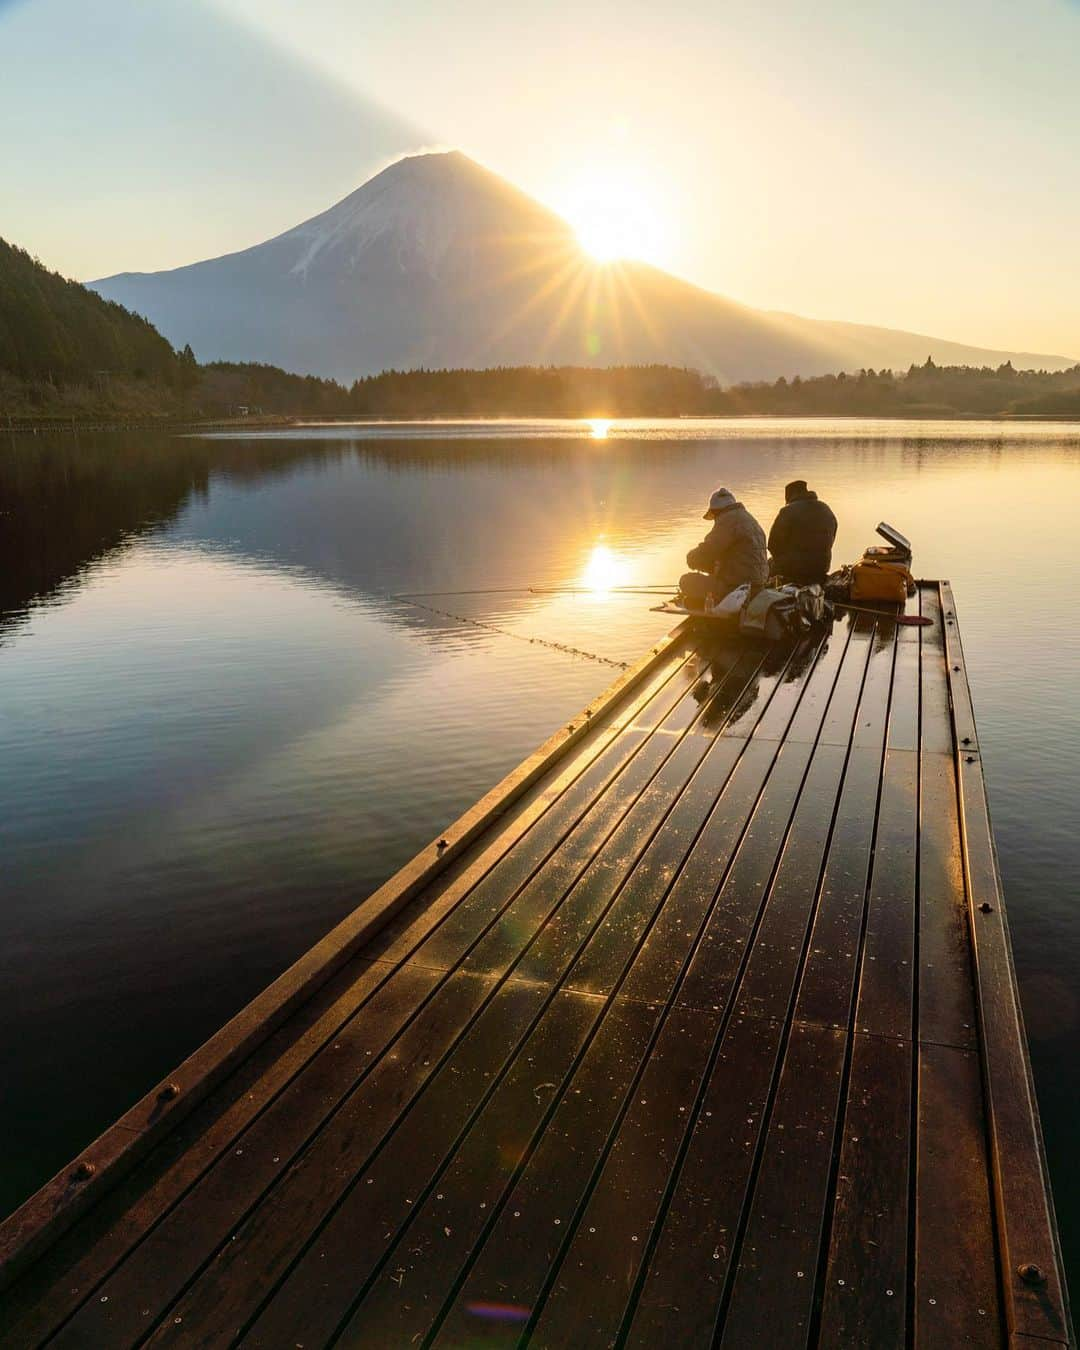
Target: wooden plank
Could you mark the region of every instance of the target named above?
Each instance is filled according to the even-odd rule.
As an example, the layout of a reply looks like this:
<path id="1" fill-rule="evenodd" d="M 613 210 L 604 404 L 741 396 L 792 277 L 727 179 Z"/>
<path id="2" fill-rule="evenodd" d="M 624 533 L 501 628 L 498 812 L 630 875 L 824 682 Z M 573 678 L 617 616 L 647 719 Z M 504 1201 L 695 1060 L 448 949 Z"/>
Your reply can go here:
<path id="1" fill-rule="evenodd" d="M 835 629 L 819 659 L 809 682 L 798 713 L 786 731 L 785 740 L 791 743 L 806 741 L 812 743 L 849 745 L 851 737 L 851 720 L 865 676 L 867 661 L 871 653 L 875 619 L 859 614 L 837 633 Z"/>
<path id="2" fill-rule="evenodd" d="M 587 1342 L 604 1343 L 604 1327 L 612 1328 L 629 1315 L 643 1261 L 638 1240 L 645 1242 L 662 1212 L 689 1130 L 700 1111 L 702 1090 L 716 1061 L 718 1041 L 702 1042 L 672 1015 L 664 1022 L 662 1037 L 673 1027 L 681 1035 L 681 1057 L 675 1047 L 670 1050 L 672 1085 L 658 1080 L 651 1061 L 642 1080 L 640 1104 L 632 1104 L 601 1172 L 534 1330 L 541 1343 L 572 1344 L 574 1308 L 589 1307 L 585 1325 L 576 1331 Z M 753 1122 L 755 1108 L 729 1086 L 764 1073 L 760 1095 L 762 1103 L 771 1075 L 770 1062 L 759 1043 L 764 1024 L 736 1018 L 722 1048 L 738 1047 L 747 1036 L 751 1047 L 739 1060 L 737 1074 L 712 1081 L 725 1081 L 722 1102 L 738 1114 L 737 1136 L 752 1134 L 745 1126 Z M 816 702 L 815 714 L 838 730 L 843 725 L 844 707 L 849 728 L 855 713 L 864 672 L 863 658 L 871 636 L 867 631 L 865 643 L 849 643 L 836 682 L 829 682 L 829 698 Z M 635 1250 L 600 1247 L 590 1229 L 610 1232 L 620 1219 L 630 1228 Z M 712 1170 L 715 1160 L 710 1158 L 710 1179 L 704 1191 L 714 1190 L 717 1179 L 739 1174 L 737 1168 Z M 700 1088 L 693 1101 L 686 1101 L 685 1084 L 696 1076 Z M 720 1001 L 696 1000 L 696 1009 L 713 1014 Z M 843 680 L 843 665 L 854 665 L 858 678 Z M 695 1006 L 685 1004 L 685 990 L 677 1000 L 683 1011 Z M 816 837 L 824 848 L 825 832 Z M 728 907 L 719 907 L 717 912 L 728 915 Z M 658 1105 L 658 1091 L 667 1101 Z"/>
<path id="3" fill-rule="evenodd" d="M 913 1033 L 917 907 L 918 797 L 919 753 L 888 748 L 883 767 L 877 825 L 874 837 L 874 862 L 872 880 L 868 894 L 855 1023 L 856 1030 L 874 1035 L 911 1039 Z"/>
<path id="4" fill-rule="evenodd" d="M 532 1332 L 535 1342 L 546 1347 L 609 1346 L 631 1294 L 678 1149 L 689 1120 L 721 1019 L 719 1014 L 675 1007 L 664 1021 L 630 1105 L 558 1265 Z"/>
<path id="5" fill-rule="evenodd" d="M 432 1257 L 432 1274 L 423 1273 L 423 1289 L 447 1289 L 449 1296 L 433 1345 L 445 1347 L 488 1343 L 515 1344 L 522 1326 L 540 1298 L 548 1272 L 555 1265 L 581 1196 L 587 1192 L 590 1178 L 629 1095 L 634 1089 L 661 1011 L 631 1001 L 616 1000 L 607 1015 L 588 1054 L 566 1090 L 537 1148 L 488 1228 L 477 1237 L 460 1288 L 455 1289 L 446 1278 L 452 1266 L 455 1274 L 467 1263 L 462 1247 L 454 1246 L 449 1260 L 439 1252 Z M 509 1310 L 502 1319 L 489 1313 L 499 1307 Z M 440 1186 L 448 1200 L 453 1192 Z M 436 1225 L 440 1210 L 433 1208 Z"/>
<path id="6" fill-rule="evenodd" d="M 818 902 L 794 1010 L 795 1022 L 789 1035 L 745 1232 L 738 1251 L 722 1338 L 732 1345 L 761 1343 L 771 1332 L 765 1308 L 775 1306 L 789 1344 L 803 1343 L 809 1335 L 820 1246 L 832 1203 L 831 1168 L 845 1063 L 846 1035 L 852 1011 L 876 820 L 882 756 L 892 682 L 895 635 L 874 634 L 863 683 Z"/>
<path id="7" fill-rule="evenodd" d="M 935 1350 L 941 1346 L 996 1347 L 1003 1341 L 979 1056 L 973 1050 L 928 1044 L 919 1048 L 919 1065 L 914 1246 L 914 1344 L 922 1350 Z"/>
<path id="8" fill-rule="evenodd" d="M 819 1254 L 830 1194 L 828 1187 L 836 1114 L 839 1107 L 846 1035 L 841 1030 L 796 1023 L 789 1037 L 759 1174 L 718 1344 L 733 1350 L 772 1343 L 791 1348 L 808 1343 Z"/>
<path id="9" fill-rule="evenodd" d="M 922 706 L 920 746 L 924 755 L 930 753 L 955 754 L 952 725 L 951 702 L 946 665 L 944 623 L 939 587 L 932 583 L 920 583 L 919 592 L 920 614 L 931 620 L 931 625 L 920 629 L 921 698 Z"/>
<path id="10" fill-rule="evenodd" d="M 244 1338 L 253 1345 L 328 1344 L 342 1323 L 345 1343 L 408 1345 L 429 1328 L 433 1315 L 421 1281 L 430 1260 L 468 1241 L 485 1220 L 544 1119 L 552 1094 L 564 1080 L 603 1007 L 599 1001 L 561 991 L 555 996 L 501 1078 L 491 1077 L 479 1101 L 471 1101 L 460 1074 L 444 1074 L 432 1087 L 431 1099 L 402 1122 L 369 1166 L 356 1175 L 353 1186 L 275 1290 Z M 192 1334 L 203 1335 L 205 1295 L 198 1284 L 177 1308 L 185 1321 L 178 1327 L 168 1317 L 152 1345 L 190 1345 Z M 500 1061 L 501 1044 L 488 1057 L 494 1066 Z M 427 1224 L 415 1222 L 424 1213 Z"/>
<path id="11" fill-rule="evenodd" d="M 824 1346 L 903 1347 L 907 1342 L 909 1160 L 911 1151 L 912 1049 L 910 1041 L 855 1034 L 845 1104 L 841 1150 L 833 1203 L 831 1240 L 825 1279 L 819 1341 Z"/>
<path id="12" fill-rule="evenodd" d="M 898 625 L 896 635 L 896 649 L 889 719 L 888 744 L 894 751 L 914 751 L 920 750 L 921 664 L 921 628 Z"/>
<path id="13" fill-rule="evenodd" d="M 920 1041 L 974 1049 L 977 1043 L 976 1019 L 967 906 L 959 828 L 954 757 L 924 752 L 921 762 L 921 798 L 919 844 L 919 916 L 918 1033 Z"/>
<path id="14" fill-rule="evenodd" d="M 541 931 L 517 968 L 521 978 L 550 981 L 554 970 L 562 969 L 568 959 L 576 960 L 575 989 L 602 992 L 578 965 L 607 954 L 606 969 L 617 976 L 665 895 L 717 798 L 724 789 L 738 760 L 743 743 L 716 738 L 709 746 L 709 754 L 690 767 L 697 772 L 673 787 L 661 773 L 639 803 L 641 809 L 625 819 L 609 856 L 600 857 Z M 700 738 L 693 738 L 687 749 L 700 748 Z M 613 888 L 608 875 L 618 878 L 621 884 Z"/>
<path id="15" fill-rule="evenodd" d="M 52 1240 L 103 1195 L 308 997 L 354 955 L 363 943 L 450 864 L 573 746 L 590 734 L 592 720 L 606 715 L 628 692 L 685 646 L 685 625 L 677 629 L 593 703 L 588 716 L 550 738 L 441 835 L 429 845 L 161 1083 L 157 1085 L 82 1154 L 0 1224 L 0 1288 L 25 1268 Z M 162 1096 L 171 1087 L 178 1089 L 175 1095 Z"/>
<path id="16" fill-rule="evenodd" d="M 961 747 L 958 764 L 961 823 L 973 945 L 985 1088 L 988 1101 L 995 1202 L 1006 1319 L 1010 1335 L 1028 1335 L 1067 1343 L 1073 1335 L 1041 1133 L 1004 910 L 1002 889 L 992 835 L 981 758 L 975 746 Z M 943 582 L 942 597 L 946 617 L 945 641 L 957 741 L 966 733 L 974 741 L 974 721 L 950 588 Z"/>
<path id="17" fill-rule="evenodd" d="M 841 791 L 846 755 L 842 746 L 818 745 L 736 995 L 734 1009 L 691 1132 L 636 1307 L 627 1344 L 643 1350 L 679 1335 L 692 1345 L 710 1343 L 731 1270 L 736 1240 L 766 1119 L 768 1102 L 786 1036 L 786 1019 L 794 999 L 814 910 L 819 900 L 831 827 Z M 727 945 L 721 939 L 704 965 L 709 977 Z M 854 695 L 849 691 L 849 718 L 854 716 Z M 701 998 L 690 987 L 683 996 Z M 731 907 L 717 907 L 718 916 L 729 912 Z"/>
<path id="18" fill-rule="evenodd" d="M 664 998 L 700 940 L 707 917 L 716 903 L 738 911 L 742 945 L 748 940 L 805 771 L 809 747 L 781 747 L 751 742 L 738 762 L 669 891 L 655 896 L 651 907 L 643 897 L 623 923 L 604 923 L 571 971 L 570 982 L 573 988 L 596 993 L 608 992 L 620 970 L 629 939 L 644 938 L 622 990 L 624 996 L 652 1003 Z M 718 1009 L 726 999 L 717 963 L 709 962 L 710 989 L 695 1005 Z M 737 968 L 743 947 L 732 933 L 727 966 Z M 683 997 L 688 1006 L 695 1006 L 692 991 Z M 637 893 L 637 875 L 630 881 Z"/>
<path id="19" fill-rule="evenodd" d="M 712 742 L 694 767 L 691 779 L 676 791 L 658 777 L 645 796 L 656 790 L 655 810 L 643 819 L 628 817 L 623 826 L 627 836 L 622 846 L 640 854 L 622 889 L 615 894 L 601 924 L 597 925 L 597 891 L 607 894 L 595 869 L 584 878 L 584 901 L 571 895 L 520 964 L 519 972 L 524 978 L 547 979 L 553 959 L 558 966 L 568 946 L 578 947 L 586 926 L 597 929 L 573 971 L 573 987 L 598 992 L 610 988 L 613 977 L 619 973 L 660 905 L 664 904 L 669 887 L 710 815 L 715 814 L 721 801 L 737 830 L 743 829 L 780 746 L 775 742 L 758 743 L 720 736 Z M 786 661 L 765 680 L 754 677 L 756 715 L 762 722 L 770 716 L 774 700 L 764 701 L 763 684 L 778 694 L 789 718 L 792 699 L 781 681 Z M 737 775 L 737 790 L 727 797 L 727 788 L 744 759 L 748 761 L 745 771 Z M 647 828 L 656 828 L 644 851 L 640 848 L 640 837 Z"/>
<path id="20" fill-rule="evenodd" d="M 591 930 L 599 912 L 614 899 L 618 887 L 666 819 L 673 805 L 707 753 L 723 754 L 733 742 L 721 746 L 697 736 L 678 741 L 657 740 L 656 746 L 667 753 L 653 776 L 628 803 L 613 788 L 606 796 L 603 818 L 614 821 L 603 840 L 583 866 L 579 862 L 576 838 L 567 841 L 555 862 L 527 888 L 467 958 L 464 966 L 476 970 L 499 968 L 521 953 L 528 942 L 536 941 L 523 956 L 522 977 L 542 979 L 579 947 L 583 934 Z M 569 884 L 554 888 L 547 876 L 555 869 L 560 878 L 569 877 Z M 671 847 L 678 851 L 678 839 L 671 839 Z"/>

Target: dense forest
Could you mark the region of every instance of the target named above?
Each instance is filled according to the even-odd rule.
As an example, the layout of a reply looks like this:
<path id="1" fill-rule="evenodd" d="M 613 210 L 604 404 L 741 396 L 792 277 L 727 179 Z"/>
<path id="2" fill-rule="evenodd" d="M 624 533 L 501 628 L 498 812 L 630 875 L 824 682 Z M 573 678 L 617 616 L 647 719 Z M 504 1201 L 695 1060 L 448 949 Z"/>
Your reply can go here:
<path id="1" fill-rule="evenodd" d="M 854 374 L 839 374 L 806 379 L 780 379 L 771 384 L 741 385 L 709 395 L 709 411 L 719 415 L 839 415 L 900 417 L 1066 415 L 1080 414 L 1080 364 L 1061 372 L 1018 371 L 1008 362 L 995 368 L 940 366 L 929 360 L 904 372 L 864 370 Z"/>
<path id="2" fill-rule="evenodd" d="M 829 415 L 908 417 L 989 416 L 1080 416 L 1080 364 L 1063 372 L 1016 371 L 1009 362 L 996 368 L 939 367 L 931 360 L 902 372 L 870 370 L 721 388 L 713 378 L 693 370 L 660 365 L 609 367 L 508 367 L 473 370 L 391 370 L 357 380 L 350 386 L 257 363 L 210 362 L 201 366 L 188 346 L 180 354 L 144 319 L 45 268 L 23 250 L 0 240 L 0 414 L 12 417 L 156 418 L 213 419 L 237 416 L 475 417 L 494 416 L 650 416 Z"/>
<path id="3" fill-rule="evenodd" d="M 1061 372 L 1017 371 L 1008 363 L 996 368 L 938 367 L 930 360 L 905 372 L 873 371 L 720 388 L 714 380 L 695 371 L 663 366 L 615 367 L 522 367 L 469 370 L 389 371 L 355 381 L 349 390 L 333 381 L 293 375 L 269 366 L 217 363 L 201 367 L 196 399 L 207 409 L 243 405 L 268 413 L 297 413 L 378 417 L 798 415 L 921 417 L 1025 415 L 1080 415 L 1080 365 Z"/>
<path id="4" fill-rule="evenodd" d="M 149 322 L 80 285 L 46 269 L 25 251 L 0 239 L 0 369 L 26 381 L 54 384 L 100 381 L 114 375 L 178 385 L 184 384 L 185 363 Z"/>

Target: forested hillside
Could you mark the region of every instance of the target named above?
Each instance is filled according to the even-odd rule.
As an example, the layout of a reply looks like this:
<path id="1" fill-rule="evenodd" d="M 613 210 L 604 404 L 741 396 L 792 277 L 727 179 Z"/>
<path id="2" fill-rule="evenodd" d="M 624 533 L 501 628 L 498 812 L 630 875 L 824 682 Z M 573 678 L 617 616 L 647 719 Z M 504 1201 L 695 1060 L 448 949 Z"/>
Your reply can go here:
<path id="1" fill-rule="evenodd" d="M 184 365 L 166 339 L 145 319 L 44 267 L 23 250 L 0 239 L 0 369 L 26 380 L 59 383 L 100 379 L 115 375 L 180 383 Z"/>
<path id="2" fill-rule="evenodd" d="M 713 394 L 709 400 L 710 410 L 718 414 L 832 415 L 906 417 L 1072 415 L 1080 414 L 1080 365 L 1061 371 L 1017 370 L 1008 362 L 996 367 L 939 366 L 930 359 L 903 372 L 864 370 L 854 373 L 735 386 Z"/>

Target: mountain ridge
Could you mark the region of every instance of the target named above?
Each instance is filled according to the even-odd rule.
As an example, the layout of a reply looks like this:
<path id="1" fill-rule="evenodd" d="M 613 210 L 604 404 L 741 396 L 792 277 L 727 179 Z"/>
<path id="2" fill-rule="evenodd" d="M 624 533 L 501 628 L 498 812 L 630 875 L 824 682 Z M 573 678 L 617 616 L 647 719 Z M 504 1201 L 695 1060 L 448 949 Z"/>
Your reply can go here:
<path id="1" fill-rule="evenodd" d="M 755 309 L 639 261 L 602 265 L 586 258 L 569 223 L 459 150 L 404 157 L 322 212 L 249 248 L 165 271 L 117 274 L 86 283 L 98 293 L 146 316 L 176 347 L 190 343 L 200 360 L 255 360 L 347 381 L 388 368 L 461 367 L 549 363 L 589 365 L 659 363 L 692 366 L 728 383 L 921 363 L 929 355 L 938 363 L 1068 368 L 1071 357 L 978 347 L 901 330 Z"/>

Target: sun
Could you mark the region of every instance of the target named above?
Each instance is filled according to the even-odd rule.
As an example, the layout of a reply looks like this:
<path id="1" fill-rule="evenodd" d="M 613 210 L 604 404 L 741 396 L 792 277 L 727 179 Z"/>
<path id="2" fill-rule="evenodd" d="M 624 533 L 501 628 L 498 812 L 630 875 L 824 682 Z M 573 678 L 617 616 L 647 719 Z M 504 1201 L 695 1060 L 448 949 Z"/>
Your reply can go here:
<path id="1" fill-rule="evenodd" d="M 566 191 L 562 205 L 563 213 L 573 227 L 582 248 L 594 261 L 605 264 L 623 260 L 658 262 L 663 254 L 666 242 L 663 221 L 652 196 L 638 176 L 613 166 L 595 168 L 582 174 Z"/>

